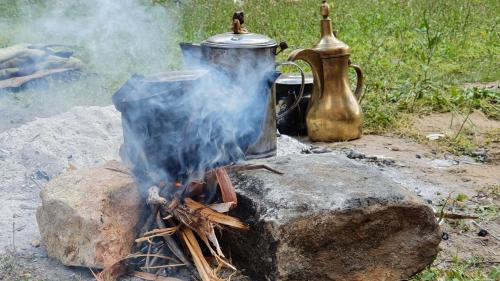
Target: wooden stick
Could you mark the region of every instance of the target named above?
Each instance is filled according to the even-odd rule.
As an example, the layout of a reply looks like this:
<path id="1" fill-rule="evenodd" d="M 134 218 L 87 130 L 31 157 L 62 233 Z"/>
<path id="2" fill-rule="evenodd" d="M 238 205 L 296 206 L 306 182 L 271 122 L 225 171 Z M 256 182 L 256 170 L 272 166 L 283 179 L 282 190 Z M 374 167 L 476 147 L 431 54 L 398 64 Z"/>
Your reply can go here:
<path id="1" fill-rule="evenodd" d="M 155 266 L 147 266 L 139 267 L 142 269 L 158 269 L 172 267 L 178 267 L 185 266 L 185 264 L 180 263 L 178 264 L 170 264 Z M 146 272 L 148 272 L 147 270 Z"/>
<path id="2" fill-rule="evenodd" d="M 195 272 L 195 270 L 193 266 L 186 256 L 184 254 L 175 241 L 171 236 L 167 235 L 166 235 L 162 237 L 165 241 L 167 245 L 174 255 L 183 263 L 187 266 L 189 270 Z M 164 221 L 163 221 L 158 212 L 156 219 L 156 221 L 159 227 L 163 228 L 167 227 Z"/>
<path id="3" fill-rule="evenodd" d="M 185 202 L 185 206 L 192 211 L 188 213 L 192 213 L 202 217 L 202 218 L 218 224 L 225 225 L 236 229 L 243 230 L 249 230 L 249 225 L 234 217 L 229 216 L 215 211 L 204 205 L 196 201 L 186 197 Z"/>
<path id="4" fill-rule="evenodd" d="M 182 227 L 179 231 L 181 237 L 190 252 L 200 276 L 203 281 L 224 281 L 215 275 L 212 269 L 208 263 L 203 255 L 202 251 L 191 229 L 187 227 Z"/>
<path id="5" fill-rule="evenodd" d="M 233 165 L 221 167 L 224 168 L 228 173 L 231 172 L 235 172 L 242 171 L 253 170 L 264 169 L 277 174 L 281 175 L 285 174 L 266 165 L 261 164 L 257 165 L 252 164 L 248 164 L 246 165 Z"/>
<path id="6" fill-rule="evenodd" d="M 235 189 L 227 172 L 224 168 L 216 168 L 215 171 L 216 178 L 219 185 L 222 197 L 224 203 L 233 203 L 231 207 L 231 209 L 235 208 L 237 204 L 237 197 Z"/>
<path id="7" fill-rule="evenodd" d="M 156 275 L 150 273 L 135 271 L 131 274 L 135 277 L 150 281 L 186 281 L 180 279 L 171 277 L 167 277 Z"/>
<path id="8" fill-rule="evenodd" d="M 448 213 L 442 212 L 440 213 L 435 213 L 435 216 L 440 218 L 453 219 L 478 219 L 479 217 L 475 215 L 462 214 L 454 213 Z"/>
<path id="9" fill-rule="evenodd" d="M 158 237 L 162 237 L 166 235 L 172 235 L 177 231 L 178 227 L 174 227 L 170 228 L 166 228 L 161 230 L 156 231 L 152 231 L 144 234 L 144 236 L 139 238 L 135 240 L 136 243 L 147 242 L 145 241 L 150 241 L 151 238 Z"/>
<path id="10" fill-rule="evenodd" d="M 147 267 L 149 267 L 150 263 L 150 257 L 152 244 L 150 242 L 148 245 L 148 251 L 146 256 L 145 265 Z M 148 272 L 148 270 L 145 271 Z"/>

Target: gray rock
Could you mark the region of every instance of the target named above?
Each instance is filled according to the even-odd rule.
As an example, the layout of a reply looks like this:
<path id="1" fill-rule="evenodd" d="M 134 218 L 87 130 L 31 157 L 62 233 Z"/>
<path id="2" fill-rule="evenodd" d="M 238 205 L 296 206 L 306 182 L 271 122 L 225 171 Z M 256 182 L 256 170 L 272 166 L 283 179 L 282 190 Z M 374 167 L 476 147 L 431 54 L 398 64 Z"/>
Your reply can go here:
<path id="1" fill-rule="evenodd" d="M 351 159 L 365 159 L 366 157 L 366 155 L 358 151 L 354 150 L 349 150 L 347 154 L 347 157 Z"/>
<path id="2" fill-rule="evenodd" d="M 483 148 L 479 148 L 471 153 L 471 156 L 475 157 L 477 159 L 482 162 L 488 162 L 489 159 L 488 150 Z"/>
<path id="3" fill-rule="evenodd" d="M 51 181 L 41 192 L 42 205 L 37 212 L 37 220 L 43 242 L 49 256 L 58 259 L 64 264 L 70 266 L 81 266 L 97 268 L 102 268 L 111 264 L 130 253 L 136 234 L 136 228 L 145 207 L 133 178 L 120 170 L 126 170 L 116 162 L 110 162 L 103 166 L 67 172 Z"/>
<path id="4" fill-rule="evenodd" d="M 239 195 L 239 204 L 233 214 L 250 223 L 252 229 L 246 233 L 226 233 L 224 237 L 228 254 L 241 270 L 255 281 L 266 280 L 297 281 L 301 280 L 400 280 L 408 278 L 431 264 L 438 252 L 441 233 L 431 208 L 415 195 L 382 174 L 374 167 L 348 159 L 341 155 L 327 154 L 311 154 L 260 161 L 286 173 L 282 176 L 265 171 L 249 171 L 232 175 Z"/>

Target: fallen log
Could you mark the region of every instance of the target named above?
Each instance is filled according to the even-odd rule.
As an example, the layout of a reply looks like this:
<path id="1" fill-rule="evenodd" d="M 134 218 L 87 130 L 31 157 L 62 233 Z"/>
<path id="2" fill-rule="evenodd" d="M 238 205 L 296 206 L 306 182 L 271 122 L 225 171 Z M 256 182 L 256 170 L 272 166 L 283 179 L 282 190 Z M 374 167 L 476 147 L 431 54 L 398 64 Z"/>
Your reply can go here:
<path id="1" fill-rule="evenodd" d="M 79 69 L 74 69 L 70 68 L 68 69 L 61 69 L 41 70 L 36 72 L 30 75 L 20 77 L 16 77 L 0 81 L 0 90 L 7 90 L 21 87 L 22 86 L 31 81 L 58 74 L 61 74 L 74 71 L 76 71 Z"/>
<path id="2" fill-rule="evenodd" d="M 11 68 L 8 68 L 0 69 L 0 80 L 8 79 L 14 77 L 19 73 L 20 69 L 15 67 Z"/>
<path id="3" fill-rule="evenodd" d="M 30 45 L 26 44 L 18 44 L 20 45 L 16 45 L 0 49 L 0 64 L 1 64 L 13 58 L 25 55 L 30 50 L 26 47 Z"/>
<path id="4" fill-rule="evenodd" d="M 5 89 L 15 89 L 20 87 L 31 81 L 61 73 L 71 71 L 81 70 L 84 66 L 79 59 L 72 57 L 73 53 L 68 48 L 61 45 L 37 45 L 21 44 L 5 48 L 0 48 L 0 90 Z"/>

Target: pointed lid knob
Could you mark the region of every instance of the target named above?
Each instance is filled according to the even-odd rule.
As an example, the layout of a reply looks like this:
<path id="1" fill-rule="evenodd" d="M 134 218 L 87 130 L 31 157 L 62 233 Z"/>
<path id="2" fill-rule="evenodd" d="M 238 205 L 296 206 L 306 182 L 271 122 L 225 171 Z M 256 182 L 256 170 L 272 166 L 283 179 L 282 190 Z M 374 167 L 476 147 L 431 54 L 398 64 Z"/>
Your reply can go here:
<path id="1" fill-rule="evenodd" d="M 350 55 L 351 52 L 349 46 L 335 37 L 333 33 L 332 25 L 331 20 L 329 16 L 330 11 L 330 7 L 326 0 L 323 0 L 321 6 L 320 11 L 323 18 L 321 21 L 321 34 L 322 38 L 320 40 L 313 49 L 319 53 L 323 58 Z"/>

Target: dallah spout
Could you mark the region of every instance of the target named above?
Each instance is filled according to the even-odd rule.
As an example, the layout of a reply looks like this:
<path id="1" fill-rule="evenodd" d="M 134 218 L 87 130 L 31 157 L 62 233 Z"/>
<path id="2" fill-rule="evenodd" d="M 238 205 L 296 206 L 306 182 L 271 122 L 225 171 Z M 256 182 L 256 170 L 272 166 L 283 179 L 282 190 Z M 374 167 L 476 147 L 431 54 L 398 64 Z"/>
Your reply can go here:
<path id="1" fill-rule="evenodd" d="M 323 65 L 322 60 L 319 53 L 312 49 L 299 49 L 294 51 L 288 56 L 288 61 L 302 60 L 306 62 L 311 66 L 314 82 L 314 92 L 320 93 L 320 98 L 323 91 L 324 80 L 323 69 Z"/>

